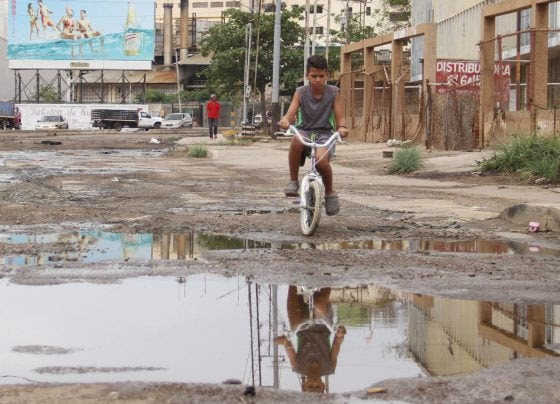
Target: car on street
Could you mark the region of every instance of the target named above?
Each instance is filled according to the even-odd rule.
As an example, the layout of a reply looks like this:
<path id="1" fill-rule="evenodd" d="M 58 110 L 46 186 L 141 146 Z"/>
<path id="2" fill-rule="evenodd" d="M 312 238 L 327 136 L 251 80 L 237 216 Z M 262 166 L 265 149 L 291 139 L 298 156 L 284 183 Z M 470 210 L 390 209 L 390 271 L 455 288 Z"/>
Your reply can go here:
<path id="1" fill-rule="evenodd" d="M 35 129 L 43 130 L 48 129 L 46 130 L 59 129 L 68 129 L 68 122 L 63 116 L 59 115 L 47 115 L 49 116 L 44 116 L 36 122 Z"/>
<path id="2" fill-rule="evenodd" d="M 193 122 L 192 117 L 190 113 L 172 113 L 165 116 L 161 124 L 161 128 L 173 129 L 178 128 L 193 128 Z"/>

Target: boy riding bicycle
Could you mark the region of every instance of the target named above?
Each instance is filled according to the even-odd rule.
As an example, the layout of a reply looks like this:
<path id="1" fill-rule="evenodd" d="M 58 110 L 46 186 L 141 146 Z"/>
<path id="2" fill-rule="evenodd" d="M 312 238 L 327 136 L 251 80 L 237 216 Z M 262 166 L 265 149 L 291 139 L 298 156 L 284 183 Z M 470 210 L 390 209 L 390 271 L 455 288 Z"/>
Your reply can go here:
<path id="1" fill-rule="evenodd" d="M 328 74 L 327 60 L 321 55 L 311 55 L 307 61 L 306 77 L 310 84 L 297 88 L 286 114 L 279 122 L 280 128 L 287 129 L 294 120 L 299 109 L 300 118 L 297 126 L 300 132 L 307 138 L 314 133 L 316 142 L 325 142 L 330 136 L 332 131 L 336 129 L 344 139 L 348 134 L 343 113 L 338 87 L 327 84 Z M 339 200 L 333 186 L 332 170 L 330 164 L 330 160 L 334 154 L 334 144 L 330 150 L 323 148 L 317 149 L 317 168 L 323 179 L 325 187 L 325 209 L 327 215 L 336 215 L 339 211 Z M 286 197 L 298 196 L 299 186 L 298 176 L 300 162 L 304 161 L 301 154 L 305 152 L 305 147 L 295 136 L 290 143 L 289 158 L 290 181 L 284 190 Z M 332 112 L 337 126 L 332 121 Z"/>

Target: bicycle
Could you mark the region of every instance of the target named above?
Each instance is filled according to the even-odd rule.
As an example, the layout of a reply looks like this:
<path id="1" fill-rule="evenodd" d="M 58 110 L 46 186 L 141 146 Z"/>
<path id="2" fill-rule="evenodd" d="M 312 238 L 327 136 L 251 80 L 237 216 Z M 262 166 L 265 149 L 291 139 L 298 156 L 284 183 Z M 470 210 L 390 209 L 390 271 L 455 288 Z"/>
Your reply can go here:
<path id="1" fill-rule="evenodd" d="M 303 177 L 299 191 L 300 201 L 300 217 L 301 229 L 304 235 L 308 236 L 313 234 L 319 223 L 322 209 L 325 201 L 325 189 L 322 178 L 316 167 L 318 161 L 316 158 L 316 149 L 322 147 L 326 147 L 330 150 L 336 141 L 342 142 L 339 132 L 334 132 L 326 142 L 322 143 L 316 143 L 314 134 L 311 134 L 311 139 L 307 139 L 301 135 L 295 126 L 290 125 L 288 129 L 288 133 L 293 133 L 303 144 L 311 149 L 310 162 L 310 171 Z"/>

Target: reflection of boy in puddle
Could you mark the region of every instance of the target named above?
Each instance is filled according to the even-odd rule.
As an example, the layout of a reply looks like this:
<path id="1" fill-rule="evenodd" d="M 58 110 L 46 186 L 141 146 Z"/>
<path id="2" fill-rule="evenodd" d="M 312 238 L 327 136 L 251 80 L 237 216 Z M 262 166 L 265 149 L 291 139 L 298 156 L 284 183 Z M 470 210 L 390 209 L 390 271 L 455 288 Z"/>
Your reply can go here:
<path id="1" fill-rule="evenodd" d="M 330 335 L 334 332 L 332 307 L 329 301 L 331 288 L 323 288 L 313 293 L 313 316 L 310 320 L 310 308 L 303 295 L 297 293 L 297 286 L 290 286 L 288 292 L 287 309 L 291 328 L 296 336 L 297 344 L 297 351 L 286 336 L 281 336 L 277 339 L 278 343 L 284 346 L 293 371 L 301 375 L 303 391 L 324 393 L 326 385 L 320 377 L 334 374 L 337 363 L 337 357 L 347 329 L 343 326 L 339 326 L 331 346 Z"/>

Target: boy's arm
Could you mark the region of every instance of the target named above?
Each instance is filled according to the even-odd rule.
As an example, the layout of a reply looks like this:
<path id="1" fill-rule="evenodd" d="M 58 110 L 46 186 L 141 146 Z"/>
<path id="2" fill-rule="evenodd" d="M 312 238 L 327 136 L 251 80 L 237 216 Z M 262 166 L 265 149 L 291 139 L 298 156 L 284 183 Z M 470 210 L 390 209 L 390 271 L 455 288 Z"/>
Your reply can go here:
<path id="1" fill-rule="evenodd" d="M 348 136 L 348 130 L 346 124 L 344 113 L 342 105 L 340 93 L 337 93 L 334 102 L 333 106 L 336 124 L 337 126 L 335 130 L 340 132 L 342 138 Z"/>
<path id="2" fill-rule="evenodd" d="M 299 93 L 296 91 L 294 95 L 291 103 L 284 117 L 280 120 L 279 125 L 282 129 L 287 129 L 289 125 L 293 123 L 295 119 L 297 111 L 299 107 Z"/>

